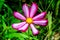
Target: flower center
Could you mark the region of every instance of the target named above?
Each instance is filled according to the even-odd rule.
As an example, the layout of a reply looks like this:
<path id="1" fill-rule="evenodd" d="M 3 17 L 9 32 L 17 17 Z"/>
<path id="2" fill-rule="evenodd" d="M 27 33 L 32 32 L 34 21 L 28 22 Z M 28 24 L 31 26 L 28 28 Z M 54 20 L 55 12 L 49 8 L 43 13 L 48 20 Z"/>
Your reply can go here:
<path id="1" fill-rule="evenodd" d="M 27 18 L 26 21 L 29 25 L 30 24 L 33 22 L 32 18 Z"/>

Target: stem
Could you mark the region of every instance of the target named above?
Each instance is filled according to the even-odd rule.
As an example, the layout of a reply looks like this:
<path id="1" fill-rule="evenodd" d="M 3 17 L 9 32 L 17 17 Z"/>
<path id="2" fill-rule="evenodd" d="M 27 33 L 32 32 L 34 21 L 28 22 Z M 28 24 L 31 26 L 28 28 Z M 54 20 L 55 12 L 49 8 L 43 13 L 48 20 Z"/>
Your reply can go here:
<path id="1" fill-rule="evenodd" d="M 39 2 L 43 10 L 44 10 L 44 9 L 40 0 L 39 1 Z"/>
<path id="2" fill-rule="evenodd" d="M 38 6 L 38 8 L 42 13 L 42 11 Z"/>
<path id="3" fill-rule="evenodd" d="M 52 3 L 54 1 L 52 0 L 48 7 L 47 6 L 46 12 Z"/>
<path id="4" fill-rule="evenodd" d="M 28 38 L 29 36 L 28 40 L 30 39 L 29 30 L 29 26 L 28 29 Z"/>

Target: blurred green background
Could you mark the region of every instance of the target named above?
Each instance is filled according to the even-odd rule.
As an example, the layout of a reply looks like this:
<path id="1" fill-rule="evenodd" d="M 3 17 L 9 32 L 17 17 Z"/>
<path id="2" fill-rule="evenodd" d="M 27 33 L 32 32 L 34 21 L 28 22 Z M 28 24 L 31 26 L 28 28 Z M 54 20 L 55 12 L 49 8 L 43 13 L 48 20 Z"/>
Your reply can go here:
<path id="1" fill-rule="evenodd" d="M 60 0 L 0 0 L 0 40 L 60 40 Z M 31 29 L 29 27 L 28 31 L 24 32 L 26 33 L 20 32 L 18 31 L 13 29 L 11 25 L 14 23 L 18 23 L 22 21 L 20 20 L 19 20 L 15 18 L 14 19 L 13 12 L 15 11 L 19 11 L 17 12 L 23 13 L 22 9 L 22 5 L 25 3 L 28 3 L 26 4 L 31 5 L 32 2 L 36 2 L 38 5 L 38 13 L 45 11 L 47 12 L 46 18 L 48 19 L 48 25 L 46 27 L 36 26 L 35 26 L 40 32 L 37 36 L 33 36 Z"/>

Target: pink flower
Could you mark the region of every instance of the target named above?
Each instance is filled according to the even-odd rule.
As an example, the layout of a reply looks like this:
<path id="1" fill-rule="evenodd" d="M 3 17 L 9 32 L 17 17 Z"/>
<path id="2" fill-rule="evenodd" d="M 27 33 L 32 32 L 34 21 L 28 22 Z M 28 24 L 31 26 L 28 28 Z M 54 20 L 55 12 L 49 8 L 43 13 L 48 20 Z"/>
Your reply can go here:
<path id="1" fill-rule="evenodd" d="M 39 32 L 34 26 L 34 24 L 45 26 L 47 25 L 48 21 L 49 20 L 45 20 L 44 17 L 46 16 L 46 12 L 43 12 L 36 16 L 34 16 L 36 13 L 38 9 L 38 7 L 36 3 L 32 3 L 32 6 L 29 8 L 27 4 L 24 4 L 22 7 L 25 17 L 20 13 L 18 12 L 14 12 L 14 17 L 18 18 L 19 20 L 23 20 L 24 22 L 12 24 L 12 27 L 17 30 L 20 31 L 25 32 L 28 28 L 29 25 L 32 30 L 33 35 L 37 35 Z"/>

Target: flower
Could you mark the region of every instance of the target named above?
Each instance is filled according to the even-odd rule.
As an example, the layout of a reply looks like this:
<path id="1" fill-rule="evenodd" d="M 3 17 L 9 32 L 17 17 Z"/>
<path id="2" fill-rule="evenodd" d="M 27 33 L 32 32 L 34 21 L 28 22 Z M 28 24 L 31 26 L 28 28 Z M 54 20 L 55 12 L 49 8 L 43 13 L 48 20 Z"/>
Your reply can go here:
<path id="1" fill-rule="evenodd" d="M 49 21 L 44 19 L 46 15 L 46 12 L 42 12 L 36 16 L 34 16 L 36 13 L 38 9 L 38 7 L 36 3 L 32 3 L 31 7 L 29 8 L 27 4 L 25 3 L 22 7 L 23 11 L 25 16 L 24 16 L 18 12 L 15 11 L 14 13 L 14 17 L 20 19 L 18 20 L 23 20 L 23 22 L 19 23 L 12 24 L 12 27 L 17 30 L 24 32 L 26 32 L 26 31 L 28 28 L 29 25 L 32 31 L 33 35 L 37 35 L 39 32 L 34 26 L 34 24 L 45 26 L 46 26 L 48 22 Z"/>

